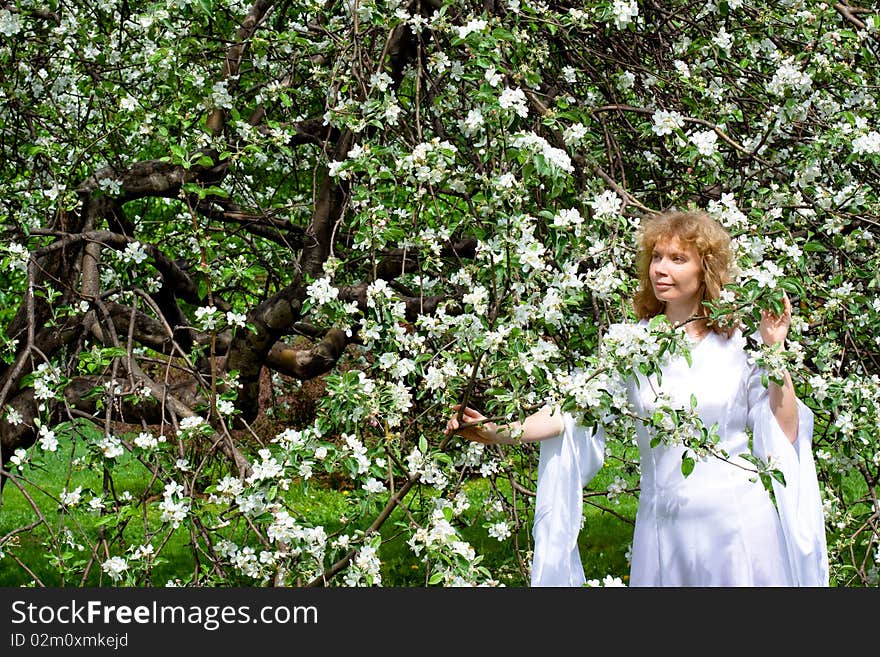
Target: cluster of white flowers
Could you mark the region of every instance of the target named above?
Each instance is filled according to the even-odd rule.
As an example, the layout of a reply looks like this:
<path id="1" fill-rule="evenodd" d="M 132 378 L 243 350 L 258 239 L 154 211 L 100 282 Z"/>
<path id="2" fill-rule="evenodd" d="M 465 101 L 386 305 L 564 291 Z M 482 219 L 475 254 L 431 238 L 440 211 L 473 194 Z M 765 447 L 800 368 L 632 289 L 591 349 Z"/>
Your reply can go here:
<path id="1" fill-rule="evenodd" d="M 10 256 L 10 265 L 12 269 L 23 272 L 27 272 L 27 267 L 30 254 L 27 248 L 24 246 L 15 242 L 11 242 L 8 244 L 3 246 Z"/>
<path id="2" fill-rule="evenodd" d="M 252 491 L 245 490 L 235 498 L 235 502 L 240 512 L 244 515 L 253 518 L 255 518 L 269 509 L 269 504 L 266 496 L 266 492 L 262 490 Z"/>
<path id="3" fill-rule="evenodd" d="M 120 193 L 123 185 L 123 181 L 118 179 L 107 176 L 108 177 L 101 177 L 98 181 L 98 188 L 104 193 L 112 196 Z"/>
<path id="4" fill-rule="evenodd" d="M 614 24 L 617 29 L 621 30 L 627 27 L 639 15 L 639 8 L 636 0 L 614 0 L 612 8 L 612 15 Z"/>
<path id="5" fill-rule="evenodd" d="M 523 118 L 527 118 L 529 113 L 527 101 L 525 94 L 520 88 L 513 89 L 505 87 L 498 98 L 499 106 L 503 109 L 511 109 L 518 115 Z"/>
<path id="6" fill-rule="evenodd" d="M 812 86 L 812 77 L 806 72 L 801 70 L 798 66 L 793 57 L 788 57 L 781 61 L 771 80 L 767 83 L 766 87 L 769 92 L 776 95 L 784 95 L 788 90 L 806 93 L 810 91 Z"/>
<path id="7" fill-rule="evenodd" d="M 34 388 L 34 398 L 40 400 L 47 400 L 56 398 L 59 395 L 56 389 L 61 382 L 60 377 L 55 369 L 47 363 L 41 363 L 34 372 L 33 386 Z"/>
<path id="8" fill-rule="evenodd" d="M 556 385 L 560 395 L 573 399 L 578 409 L 588 410 L 598 407 L 602 400 L 602 395 L 612 384 L 612 380 L 606 372 L 598 371 L 594 372 L 581 368 L 568 372 L 558 372 L 555 376 Z"/>
<path id="9" fill-rule="evenodd" d="M 432 392 L 446 389 L 448 381 L 459 373 L 459 367 L 452 359 L 448 359 L 440 368 L 430 364 L 422 378 L 423 385 Z"/>
<path id="10" fill-rule="evenodd" d="M 520 238 L 515 242 L 516 256 L 525 272 L 533 271 L 542 271 L 547 268 L 547 264 L 544 259 L 547 249 L 535 236 L 532 229 L 522 231 Z"/>
<path id="11" fill-rule="evenodd" d="M 502 542 L 508 539 L 511 535 L 511 530 L 508 522 L 504 521 L 500 521 L 491 524 L 488 529 L 488 535 Z"/>
<path id="12" fill-rule="evenodd" d="M 10 464 L 14 467 L 21 468 L 28 463 L 28 455 L 27 450 L 21 448 L 17 448 L 13 453 L 9 460 Z"/>
<path id="13" fill-rule="evenodd" d="M 728 32 L 722 24 L 716 35 L 712 38 L 712 42 L 717 46 L 729 54 L 730 51 L 734 43 L 734 35 Z"/>
<path id="14" fill-rule="evenodd" d="M 388 371 L 392 377 L 402 380 L 415 371 L 415 362 L 410 358 L 408 358 L 397 352 L 386 352 L 379 357 L 378 364 L 382 369 Z"/>
<path id="15" fill-rule="evenodd" d="M 417 182 L 426 182 L 430 184 L 436 184 L 440 182 L 446 177 L 457 152 L 457 148 L 449 142 L 435 138 L 428 142 L 423 142 L 415 146 L 411 154 L 406 155 L 397 162 L 397 166 L 401 171 L 411 174 Z"/>
<path id="16" fill-rule="evenodd" d="M 480 19 L 471 19 L 466 25 L 457 27 L 457 31 L 459 39 L 465 39 L 469 34 L 484 31 L 487 26 L 487 21 Z"/>
<path id="17" fill-rule="evenodd" d="M 368 286 L 366 293 L 368 307 L 374 308 L 383 306 L 383 302 L 394 298 L 394 293 L 392 289 L 385 280 L 378 278 Z"/>
<path id="18" fill-rule="evenodd" d="M 212 88 L 211 97 L 216 108 L 231 109 L 233 108 L 233 99 L 228 89 L 228 80 L 222 80 L 215 83 Z"/>
<path id="19" fill-rule="evenodd" d="M 247 479 L 247 484 L 253 484 L 260 481 L 275 479 L 281 477 L 284 472 L 284 466 L 272 455 L 270 450 L 263 448 L 258 451 L 260 459 L 252 464 L 252 473 Z"/>
<path id="20" fill-rule="evenodd" d="M 20 412 L 16 409 L 10 405 L 7 406 L 6 422 L 14 426 L 17 426 L 23 423 L 23 418 Z"/>
<path id="21" fill-rule="evenodd" d="M 99 449 L 105 458 L 112 459 L 122 455 L 124 451 L 121 441 L 116 437 L 106 433 L 96 444 Z"/>
<path id="22" fill-rule="evenodd" d="M 566 228 L 572 226 L 583 225 L 584 219 L 577 208 L 572 208 L 570 209 L 560 209 L 554 216 L 553 225 L 557 227 Z"/>
<path id="23" fill-rule="evenodd" d="M 220 314 L 215 306 L 209 305 L 210 306 L 200 307 L 195 310 L 195 317 L 199 324 L 200 328 L 207 331 L 211 331 L 217 328 L 220 317 Z"/>
<path id="24" fill-rule="evenodd" d="M 394 428 L 400 425 L 405 415 L 412 407 L 412 395 L 407 385 L 400 382 L 392 382 L 387 386 L 383 392 L 383 397 L 387 398 L 387 406 L 383 404 L 382 411 L 385 416 L 386 421 L 389 427 Z"/>
<path id="25" fill-rule="evenodd" d="M 45 451 L 55 452 L 57 449 L 59 444 L 54 431 L 52 431 L 47 425 L 42 425 L 39 430 L 39 443 L 41 448 Z"/>
<path id="26" fill-rule="evenodd" d="M 689 78 L 691 74 L 690 69 L 687 63 L 680 59 L 676 59 L 673 63 L 673 65 L 678 73 L 685 78 Z"/>
<path id="27" fill-rule="evenodd" d="M 590 204 L 593 209 L 596 218 L 607 218 L 615 216 L 620 210 L 622 206 L 622 200 L 618 194 L 610 190 L 605 190 L 594 197 Z"/>
<path id="28" fill-rule="evenodd" d="M 745 227 L 748 222 L 748 217 L 738 208 L 733 193 L 723 193 L 719 200 L 711 199 L 707 206 L 707 213 L 716 219 L 724 226 L 729 229 L 739 229 Z"/>
<path id="29" fill-rule="evenodd" d="M 780 266 L 775 262 L 771 260 L 764 260 L 759 267 L 744 270 L 744 275 L 757 281 L 759 288 L 775 289 L 780 278 L 784 276 L 784 272 Z"/>
<path id="30" fill-rule="evenodd" d="M 62 506 L 73 507 L 80 502 L 82 498 L 82 486 L 78 486 L 71 491 L 63 489 L 59 495 L 59 500 Z"/>
<path id="31" fill-rule="evenodd" d="M 163 500 L 158 504 L 159 508 L 162 512 L 160 518 L 162 522 L 170 522 L 173 528 L 178 528 L 181 522 L 185 519 L 191 508 L 188 499 L 184 495 L 184 487 L 172 480 L 166 484 L 163 493 Z"/>
<path id="32" fill-rule="evenodd" d="M 610 326 L 600 345 L 601 355 L 604 359 L 613 359 L 613 362 L 624 363 L 634 370 L 640 365 L 649 363 L 655 359 L 659 353 L 661 347 L 656 335 L 652 333 L 649 327 L 633 323 L 615 323 Z"/>
<path id="33" fill-rule="evenodd" d="M 369 477 L 362 485 L 363 490 L 371 494 L 376 494 L 381 493 L 387 490 L 387 489 L 384 483 L 374 477 Z"/>
<path id="34" fill-rule="evenodd" d="M 585 282 L 589 289 L 594 292 L 597 297 L 601 299 L 608 299 L 624 284 L 625 279 L 621 274 L 614 262 L 608 262 L 600 268 L 587 272 L 584 277 Z"/>
<path id="35" fill-rule="evenodd" d="M 4 8 L 5 9 L 0 10 L 0 33 L 7 37 L 11 37 L 17 34 L 23 29 L 19 15 Z"/>
<path id="36" fill-rule="evenodd" d="M 521 132 L 513 135 L 511 139 L 511 146 L 529 151 L 544 157 L 547 162 L 561 170 L 570 173 L 575 170 L 568 155 L 565 151 L 551 146 L 544 138 L 539 136 L 533 132 Z"/>
<path id="37" fill-rule="evenodd" d="M 652 129 L 657 136 L 662 136 L 670 134 L 676 130 L 682 128 L 684 124 L 684 117 L 679 113 L 675 111 L 657 110 L 652 117 L 653 124 Z"/>
<path id="38" fill-rule="evenodd" d="M 626 480 L 619 476 L 616 476 L 613 482 L 610 483 L 607 488 L 607 499 L 619 505 L 619 501 L 618 497 L 626 491 L 627 485 Z"/>
<path id="39" fill-rule="evenodd" d="M 148 432 L 140 432 L 134 439 L 134 444 L 138 447 L 145 450 L 155 450 L 160 443 L 166 442 L 165 436 L 161 435 L 157 437 Z"/>
<path id="40" fill-rule="evenodd" d="M 149 543 L 137 546 L 132 552 L 130 559 L 137 561 L 142 560 L 149 561 L 155 553 L 155 549 L 153 545 Z"/>
<path id="41" fill-rule="evenodd" d="M 137 99 L 130 95 L 127 95 L 120 100 L 120 108 L 125 111 L 129 112 L 133 111 L 138 108 L 138 104 Z"/>
<path id="42" fill-rule="evenodd" d="M 345 451 L 354 459 L 356 466 L 356 474 L 364 474 L 368 472 L 371 464 L 370 459 L 367 454 L 367 449 L 361 441 L 353 434 L 344 433 L 342 436 L 346 449 Z"/>
<path id="43" fill-rule="evenodd" d="M 689 141 L 696 146 L 699 153 L 705 157 L 710 157 L 717 152 L 717 133 L 713 130 L 707 130 L 705 131 L 695 131 L 689 135 Z"/>
<path id="44" fill-rule="evenodd" d="M 430 551 L 446 549 L 471 561 L 476 557 L 472 547 L 466 542 L 462 540 L 457 531 L 450 521 L 456 514 L 456 509 L 452 503 L 442 498 L 437 498 L 431 516 L 428 527 L 421 527 L 416 530 L 407 542 L 417 557 L 425 549 Z"/>
<path id="45" fill-rule="evenodd" d="M 566 127 L 563 131 L 563 140 L 566 145 L 570 147 L 574 147 L 582 143 L 588 132 L 587 128 L 581 123 L 577 122 Z"/>
<path id="46" fill-rule="evenodd" d="M 216 485 L 216 493 L 211 496 L 211 502 L 227 503 L 241 495 L 244 490 L 244 483 L 240 478 L 229 475 L 225 475 Z"/>
<path id="47" fill-rule="evenodd" d="M 863 135 L 860 135 L 853 139 L 852 146 L 853 154 L 857 155 L 862 154 L 880 154 L 880 132 L 876 131 L 871 131 Z"/>
<path id="48" fill-rule="evenodd" d="M 620 72 L 617 78 L 616 88 L 620 91 L 623 92 L 633 88 L 637 77 L 631 71 L 625 70 Z"/>
<path id="49" fill-rule="evenodd" d="M 491 87 L 496 88 L 499 86 L 503 79 L 503 75 L 496 70 L 494 66 L 489 66 L 491 67 L 487 68 L 484 74 L 484 78 Z"/>
<path id="50" fill-rule="evenodd" d="M 193 415 L 181 419 L 179 423 L 180 432 L 185 432 L 189 430 L 201 427 L 205 422 L 204 418 L 198 415 Z"/>
<path id="51" fill-rule="evenodd" d="M 287 428 L 276 436 L 271 441 L 277 443 L 284 449 L 290 451 L 294 451 L 304 447 L 307 443 L 309 438 L 307 430 L 298 430 L 291 428 Z"/>
<path id="52" fill-rule="evenodd" d="M 469 137 L 475 135 L 484 126 L 485 122 L 483 114 L 480 108 L 471 108 L 466 116 L 464 120 L 462 120 L 460 126 L 465 135 Z"/>
<path id="53" fill-rule="evenodd" d="M 601 581 L 598 579 L 593 579 L 587 580 L 585 585 L 588 587 L 625 587 L 625 585 L 620 577 L 610 575 L 606 575 Z"/>
<path id="54" fill-rule="evenodd" d="M 443 469 L 439 464 L 425 455 L 415 446 L 406 458 L 407 468 L 410 476 L 418 475 L 422 483 L 436 487 L 439 491 L 445 489 L 448 484 L 448 478 Z"/>
<path id="55" fill-rule="evenodd" d="M 246 315 L 232 311 L 228 311 L 226 314 L 227 323 L 231 326 L 245 327 L 247 318 Z"/>
<path id="56" fill-rule="evenodd" d="M 147 254 L 142 244 L 138 241 L 128 242 L 124 251 L 119 252 L 119 257 L 122 263 L 129 263 L 137 265 L 143 262 L 147 258 Z"/>
<path id="57" fill-rule="evenodd" d="M 473 312 L 478 315 L 485 315 L 488 309 L 488 305 L 489 293 L 488 289 L 481 285 L 476 285 L 471 291 L 464 294 L 462 298 L 463 303 L 473 306 Z"/>
<path id="58" fill-rule="evenodd" d="M 358 552 L 353 561 L 352 566 L 346 572 L 344 580 L 346 586 L 352 587 L 357 586 L 381 586 L 382 581 L 381 572 L 381 562 L 378 556 L 377 550 L 371 545 L 364 545 Z"/>
<path id="59" fill-rule="evenodd" d="M 528 375 L 532 374 L 535 368 L 542 368 L 549 371 L 549 365 L 553 359 L 559 357 L 559 347 L 554 343 L 548 340 L 539 339 L 526 350 L 518 353 L 518 357 L 520 364 Z M 540 309 L 540 314 L 549 324 L 558 324 L 561 318 L 561 312 L 558 304 L 550 305 L 553 299 L 545 298 Z M 558 301 L 558 295 L 552 294 L 556 291 L 551 288 L 546 297 L 555 296 Z"/>
<path id="60" fill-rule="evenodd" d="M 262 549 L 258 555 L 255 549 L 249 546 L 248 545 L 230 555 L 230 561 L 235 568 L 245 575 L 254 579 L 266 581 L 271 576 L 272 568 L 275 564 L 277 560 L 275 553 Z"/>
<path id="61" fill-rule="evenodd" d="M 128 570 L 129 566 L 126 560 L 119 556 L 113 556 L 102 563 L 102 569 L 114 582 L 118 582 L 122 577 L 124 573 Z"/>
<path id="62" fill-rule="evenodd" d="M 326 532 L 322 526 L 308 527 L 300 525 L 285 509 L 277 509 L 272 512 L 273 522 L 267 529 L 267 536 L 273 542 L 285 545 L 288 552 L 293 555 L 298 555 L 304 552 L 312 556 L 317 562 L 321 562 L 325 553 L 328 539 Z"/>
<path id="63" fill-rule="evenodd" d="M 89 500 L 88 505 L 88 510 L 91 512 L 96 513 L 106 508 L 106 505 L 102 495 L 95 495 Z"/>
<path id="64" fill-rule="evenodd" d="M 457 467 L 466 467 L 475 468 L 479 466 L 485 452 L 485 446 L 481 443 L 468 441 L 463 445 L 463 449 L 454 455 L 454 465 Z"/>

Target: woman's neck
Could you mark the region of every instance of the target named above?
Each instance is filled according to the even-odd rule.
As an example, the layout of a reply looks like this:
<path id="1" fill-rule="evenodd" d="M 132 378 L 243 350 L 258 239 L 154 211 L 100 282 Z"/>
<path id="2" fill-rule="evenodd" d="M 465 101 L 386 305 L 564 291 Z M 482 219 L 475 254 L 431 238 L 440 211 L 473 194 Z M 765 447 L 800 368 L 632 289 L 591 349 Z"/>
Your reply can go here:
<path id="1" fill-rule="evenodd" d="M 708 328 L 708 323 L 706 319 L 700 316 L 700 303 L 695 305 L 681 306 L 667 306 L 665 310 L 665 315 L 668 321 L 674 326 L 683 326 L 688 335 L 699 338 L 705 334 Z"/>

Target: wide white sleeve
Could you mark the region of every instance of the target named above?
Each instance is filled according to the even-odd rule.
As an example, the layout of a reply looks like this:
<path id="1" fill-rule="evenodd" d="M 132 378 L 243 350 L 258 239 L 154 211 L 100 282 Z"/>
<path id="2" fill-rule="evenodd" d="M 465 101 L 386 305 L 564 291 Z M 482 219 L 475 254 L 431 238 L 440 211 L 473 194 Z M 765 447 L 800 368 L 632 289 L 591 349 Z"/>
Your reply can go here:
<path id="1" fill-rule="evenodd" d="M 749 424 L 753 431 L 753 449 L 756 455 L 765 460 L 769 457 L 784 476 L 785 485 L 773 478 L 772 484 L 793 575 L 797 586 L 824 587 L 829 585 L 828 559 L 823 508 L 812 449 L 814 413 L 798 399 L 798 433 L 796 441 L 792 444 L 783 432 L 770 408 L 769 391 L 761 382 L 761 370 L 753 367 L 749 381 Z"/>
<path id="2" fill-rule="evenodd" d="M 577 541 L 583 518 L 583 505 L 582 490 L 598 471 L 604 462 L 605 434 L 600 425 L 594 431 L 577 424 L 571 414 L 563 414 L 564 429 L 560 436 L 541 441 L 533 532 L 534 553 L 531 571 L 531 587 L 567 587 L 582 586 L 585 582 Z"/>

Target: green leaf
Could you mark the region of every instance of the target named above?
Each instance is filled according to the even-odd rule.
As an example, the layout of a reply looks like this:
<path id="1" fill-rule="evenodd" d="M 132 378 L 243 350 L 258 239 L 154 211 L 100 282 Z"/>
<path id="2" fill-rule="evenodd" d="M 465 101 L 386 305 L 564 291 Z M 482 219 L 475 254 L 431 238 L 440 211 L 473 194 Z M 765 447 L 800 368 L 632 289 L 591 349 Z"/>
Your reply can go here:
<path id="1" fill-rule="evenodd" d="M 688 456 L 685 454 L 682 458 L 681 470 L 682 474 L 686 477 L 690 475 L 694 468 L 695 462 L 693 458 Z"/>
<path id="2" fill-rule="evenodd" d="M 783 485 L 787 485 L 785 480 L 784 475 L 781 470 L 774 469 L 770 471 L 771 476 Z"/>

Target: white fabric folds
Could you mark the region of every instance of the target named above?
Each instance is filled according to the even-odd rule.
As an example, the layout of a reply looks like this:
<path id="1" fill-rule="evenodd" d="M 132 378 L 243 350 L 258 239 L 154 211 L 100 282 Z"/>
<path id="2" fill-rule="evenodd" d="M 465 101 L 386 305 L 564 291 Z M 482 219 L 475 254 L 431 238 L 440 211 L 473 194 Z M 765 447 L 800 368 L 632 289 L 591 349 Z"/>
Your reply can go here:
<path id="1" fill-rule="evenodd" d="M 541 442 L 533 535 L 534 539 L 534 552 L 531 574 L 531 586 L 536 587 L 581 587 L 585 582 L 577 541 L 583 518 L 583 505 L 582 490 L 602 466 L 604 459 L 605 435 L 601 427 L 594 432 L 577 424 L 571 415 L 563 414 L 564 431 L 558 436 Z"/>
<path id="2" fill-rule="evenodd" d="M 773 478 L 773 489 L 787 548 L 794 585 L 802 587 L 827 587 L 829 583 L 827 549 L 822 504 L 812 449 L 812 441 L 814 418 L 813 412 L 798 400 L 799 429 L 797 440 L 793 445 L 782 432 L 771 411 L 769 404 L 761 404 L 754 409 L 753 424 L 755 454 L 763 459 L 770 458 L 783 474 L 785 485 Z"/>

